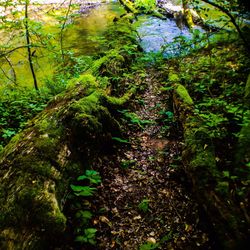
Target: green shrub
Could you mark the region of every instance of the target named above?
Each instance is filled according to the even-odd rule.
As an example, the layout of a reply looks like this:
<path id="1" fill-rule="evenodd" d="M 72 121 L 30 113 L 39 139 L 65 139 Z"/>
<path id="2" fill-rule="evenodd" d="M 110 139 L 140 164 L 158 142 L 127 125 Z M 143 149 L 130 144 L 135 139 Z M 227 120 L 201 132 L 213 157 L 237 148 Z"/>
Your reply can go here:
<path id="1" fill-rule="evenodd" d="M 14 135 L 24 128 L 28 120 L 30 119 L 45 108 L 46 104 L 50 98 L 50 96 L 47 92 L 41 91 L 39 95 L 35 90 L 27 88 L 20 88 L 12 89 L 6 88 L 1 91 L 0 104 L 0 145 L 5 146 Z"/>

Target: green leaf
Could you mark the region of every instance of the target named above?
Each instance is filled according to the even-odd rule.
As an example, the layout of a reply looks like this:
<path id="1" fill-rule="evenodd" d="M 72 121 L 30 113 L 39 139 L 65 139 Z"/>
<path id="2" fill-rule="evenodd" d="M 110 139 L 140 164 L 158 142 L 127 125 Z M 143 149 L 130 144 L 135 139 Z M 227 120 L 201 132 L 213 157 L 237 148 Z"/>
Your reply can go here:
<path id="1" fill-rule="evenodd" d="M 223 176 L 229 178 L 230 176 L 230 175 L 229 171 L 223 171 Z"/>
<path id="2" fill-rule="evenodd" d="M 117 137 L 112 137 L 112 140 L 119 141 L 117 142 L 124 143 L 130 143 L 128 140 Z"/>
<path id="3" fill-rule="evenodd" d="M 89 179 L 90 183 L 94 184 L 98 184 L 101 183 L 101 178 L 100 174 L 96 171 L 92 170 L 87 170 L 86 173 L 87 178 Z"/>
<path id="4" fill-rule="evenodd" d="M 78 177 L 77 180 L 79 181 L 89 178 L 85 175 L 82 175 Z"/>
<path id="5" fill-rule="evenodd" d="M 70 185 L 71 189 L 76 192 L 81 192 L 79 191 L 85 190 L 86 187 L 84 186 L 80 186 Z"/>
<path id="6" fill-rule="evenodd" d="M 140 245 L 140 250 L 153 250 L 158 248 L 159 247 L 159 243 L 147 243 L 143 244 L 141 247 Z"/>
<path id="7" fill-rule="evenodd" d="M 91 170 L 86 170 L 86 171 L 85 175 L 82 175 L 77 178 L 78 182 L 79 181 L 87 179 L 89 180 L 91 184 L 97 184 L 101 183 L 101 179 L 100 175 L 97 171 Z"/>
<path id="8" fill-rule="evenodd" d="M 147 212 L 149 208 L 149 204 L 150 200 L 146 199 L 143 199 L 139 205 L 138 204 L 138 208 L 144 212 L 145 214 Z"/>
<path id="9" fill-rule="evenodd" d="M 70 185 L 71 189 L 76 193 L 73 193 L 77 196 L 92 196 L 97 189 L 95 188 L 94 188 L 87 186 L 80 186 Z"/>
<path id="10" fill-rule="evenodd" d="M 84 243 L 88 242 L 88 239 L 86 237 L 82 236 L 77 236 L 75 239 L 75 241 L 79 242 Z"/>
<path id="11" fill-rule="evenodd" d="M 95 245 L 96 243 L 97 242 L 93 239 L 89 239 L 88 241 L 91 245 Z"/>
<path id="12" fill-rule="evenodd" d="M 88 210 L 82 211 L 82 210 L 78 212 L 77 211 L 76 216 L 77 218 L 90 219 L 92 218 L 93 214 L 89 211 Z"/>
<path id="13" fill-rule="evenodd" d="M 89 188 L 87 189 L 82 191 L 78 193 L 75 193 L 76 196 L 85 196 L 83 197 L 93 196 L 94 192 L 98 189 L 94 188 Z"/>
<path id="14" fill-rule="evenodd" d="M 97 231 L 97 229 L 93 228 L 88 228 L 84 230 L 84 233 L 89 236 L 91 235 L 91 236 L 95 234 Z"/>

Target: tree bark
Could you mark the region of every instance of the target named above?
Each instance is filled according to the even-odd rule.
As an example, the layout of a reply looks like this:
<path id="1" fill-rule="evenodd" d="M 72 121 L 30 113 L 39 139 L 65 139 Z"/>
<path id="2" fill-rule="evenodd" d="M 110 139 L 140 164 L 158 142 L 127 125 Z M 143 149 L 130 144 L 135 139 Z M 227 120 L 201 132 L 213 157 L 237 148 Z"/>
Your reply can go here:
<path id="1" fill-rule="evenodd" d="M 247 242 L 248 232 L 247 234 L 248 223 L 242 209 L 233 202 L 229 194 L 222 194 L 218 188 L 219 183 L 223 181 L 223 178 L 220 172 L 217 168 L 216 163 L 213 143 L 206 130 L 202 128 L 202 119 L 194 113 L 194 108 L 192 100 L 184 86 L 177 84 L 174 93 L 174 99 L 175 115 L 178 117 L 182 124 L 184 132 L 184 146 L 182 155 L 182 159 L 184 164 L 185 172 L 192 182 L 194 193 L 199 203 L 204 210 L 214 230 L 215 234 L 218 238 L 221 245 L 221 249 L 243 249 Z"/>
<path id="2" fill-rule="evenodd" d="M 66 66 L 65 63 L 65 55 L 63 45 L 63 33 L 66 25 L 66 21 L 67 22 L 71 7 L 72 3 L 72 0 L 70 0 L 69 5 L 68 3 L 68 8 L 66 14 L 65 19 L 62 26 L 60 33 L 60 41 L 61 51 L 62 59 L 64 66 Z"/>
<path id="3" fill-rule="evenodd" d="M 23 132 L 15 136 L 7 146 L 1 151 L 0 160 L 0 249 L 54 249 L 65 231 L 67 218 L 63 210 L 63 204 L 69 192 L 69 185 L 88 168 L 93 165 L 100 157 L 111 149 L 112 143 L 112 136 L 119 136 L 119 125 L 109 112 L 117 105 L 121 105 L 128 100 L 130 95 L 126 95 L 122 98 L 108 97 L 105 90 L 98 88 L 98 84 L 92 75 L 86 74 L 75 80 L 65 92 L 57 96 L 49 104 L 45 110 L 32 120 Z"/>
<path id="4" fill-rule="evenodd" d="M 33 79 L 34 86 L 37 91 L 39 90 L 36 76 L 34 68 L 32 55 L 31 46 L 30 36 L 29 27 L 29 18 L 28 14 L 29 0 L 26 0 L 25 3 L 25 18 L 24 22 L 25 28 L 25 33 L 27 46 L 28 58 L 29 64 Z"/>

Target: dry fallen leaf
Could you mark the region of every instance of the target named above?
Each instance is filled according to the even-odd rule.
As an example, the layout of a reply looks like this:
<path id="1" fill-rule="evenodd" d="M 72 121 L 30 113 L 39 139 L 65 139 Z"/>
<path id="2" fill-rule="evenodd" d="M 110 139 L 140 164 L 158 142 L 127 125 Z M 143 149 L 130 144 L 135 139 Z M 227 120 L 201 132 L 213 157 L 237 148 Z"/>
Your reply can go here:
<path id="1" fill-rule="evenodd" d="M 110 228 L 112 225 L 112 224 L 107 217 L 103 216 L 100 216 L 99 219 L 101 222 L 106 223 Z"/>

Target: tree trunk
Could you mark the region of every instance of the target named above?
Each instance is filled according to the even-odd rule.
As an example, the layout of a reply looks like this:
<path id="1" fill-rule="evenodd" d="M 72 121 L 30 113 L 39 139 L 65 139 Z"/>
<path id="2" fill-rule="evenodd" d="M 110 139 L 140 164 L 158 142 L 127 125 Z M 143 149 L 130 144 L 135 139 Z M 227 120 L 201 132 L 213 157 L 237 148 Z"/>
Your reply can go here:
<path id="1" fill-rule="evenodd" d="M 189 1 L 187 0 L 182 0 L 183 11 L 185 19 L 187 26 L 191 29 L 194 25 L 193 20 L 193 16 L 189 8 Z"/>
<path id="2" fill-rule="evenodd" d="M 66 25 L 66 21 L 67 22 L 71 7 L 72 3 L 72 0 L 69 1 L 71 2 L 69 2 L 67 11 L 64 22 L 63 23 L 60 33 L 60 42 L 61 50 L 62 60 L 65 67 L 66 67 L 65 59 L 65 55 L 63 45 L 63 33 Z"/>
<path id="3" fill-rule="evenodd" d="M 129 99 L 130 93 L 120 98 L 107 96 L 106 91 L 98 88 L 98 84 L 92 75 L 86 73 L 76 81 L 72 81 L 72 86 L 63 93 L 57 96 L 50 102 L 45 110 L 32 120 L 23 132 L 15 136 L 3 150 L 0 155 L 0 249 L 54 249 L 58 240 L 64 233 L 67 219 L 64 213 L 62 205 L 70 191 L 69 185 L 98 159 L 111 148 L 112 136 L 119 136 L 119 126 L 108 109 L 114 109 L 114 105 L 121 105 Z"/>
<path id="4" fill-rule="evenodd" d="M 37 80 L 34 68 L 32 55 L 31 46 L 30 38 L 29 27 L 29 23 L 28 18 L 29 18 L 28 14 L 29 0 L 26 0 L 25 3 L 25 18 L 24 22 L 25 28 L 25 33 L 27 46 L 28 58 L 29 64 L 33 79 L 35 89 L 38 91 L 39 90 L 37 82 Z"/>
<path id="5" fill-rule="evenodd" d="M 198 201 L 203 208 L 209 219 L 219 240 L 222 249 L 244 249 L 244 247 L 247 242 L 247 231 L 248 223 L 243 212 L 230 197 L 228 193 L 223 194 L 219 189 L 219 185 L 223 182 L 223 178 L 217 168 L 213 144 L 208 132 L 205 128 L 202 128 L 202 120 L 198 115 L 194 113 L 194 108 L 192 100 L 184 86 L 177 84 L 175 88 L 173 101 L 174 100 L 175 113 L 179 118 L 182 124 L 184 132 L 184 147 L 182 157 L 186 173 L 192 181 L 193 189 Z"/>

